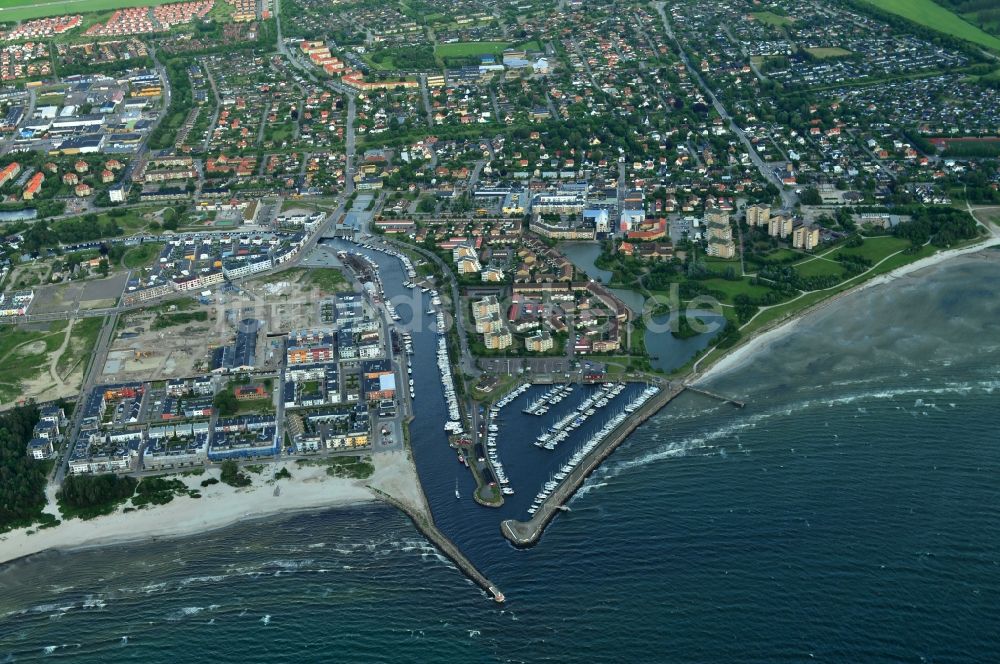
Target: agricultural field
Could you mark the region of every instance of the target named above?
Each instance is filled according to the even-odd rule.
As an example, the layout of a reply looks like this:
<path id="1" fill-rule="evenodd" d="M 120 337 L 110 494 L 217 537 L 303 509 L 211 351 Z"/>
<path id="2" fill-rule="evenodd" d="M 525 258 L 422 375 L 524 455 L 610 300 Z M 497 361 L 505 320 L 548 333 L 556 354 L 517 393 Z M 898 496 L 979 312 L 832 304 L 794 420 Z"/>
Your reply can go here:
<path id="1" fill-rule="evenodd" d="M 4 0 L 3 5 L 0 9 L 0 22 L 6 22 L 79 13 L 91 13 L 111 10 L 127 7 L 152 6 L 180 1 L 178 0 Z"/>
<path id="2" fill-rule="evenodd" d="M 870 4 L 880 9 L 896 14 L 916 23 L 996 51 L 1000 51 L 1000 38 L 991 35 L 969 23 L 953 12 L 930 0 L 865 0 Z"/>

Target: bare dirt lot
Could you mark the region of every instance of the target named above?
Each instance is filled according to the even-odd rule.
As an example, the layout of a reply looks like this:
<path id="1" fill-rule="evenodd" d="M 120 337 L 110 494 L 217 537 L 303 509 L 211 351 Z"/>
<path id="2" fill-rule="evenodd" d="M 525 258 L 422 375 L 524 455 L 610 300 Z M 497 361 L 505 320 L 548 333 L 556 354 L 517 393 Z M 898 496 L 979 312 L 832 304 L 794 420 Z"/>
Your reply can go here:
<path id="1" fill-rule="evenodd" d="M 212 350 L 218 346 L 232 341 L 230 335 L 218 332 L 215 317 L 215 307 L 208 305 L 200 305 L 191 299 L 177 304 L 169 304 L 122 314 L 103 369 L 104 378 L 113 376 L 115 381 L 152 380 L 188 376 L 207 370 Z"/>
<path id="2" fill-rule="evenodd" d="M 122 293 L 127 279 L 128 274 L 123 272 L 104 279 L 71 282 L 42 286 L 35 289 L 35 297 L 31 307 L 31 313 L 42 313 L 83 310 L 114 306 Z"/>

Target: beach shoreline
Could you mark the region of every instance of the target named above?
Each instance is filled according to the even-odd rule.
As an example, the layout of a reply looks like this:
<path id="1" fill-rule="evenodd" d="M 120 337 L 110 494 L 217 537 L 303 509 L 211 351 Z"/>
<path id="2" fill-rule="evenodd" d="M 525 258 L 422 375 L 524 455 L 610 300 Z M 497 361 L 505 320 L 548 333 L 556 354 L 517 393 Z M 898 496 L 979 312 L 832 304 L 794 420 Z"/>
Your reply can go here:
<path id="1" fill-rule="evenodd" d="M 71 519 L 49 528 L 23 528 L 0 534 L 0 566 L 49 550 L 69 551 L 120 545 L 159 539 L 184 538 L 224 528 L 246 521 L 381 502 L 379 497 L 366 486 L 366 481 L 329 477 L 322 466 L 294 467 L 293 478 L 274 481 L 262 475 L 252 475 L 253 485 L 239 489 L 222 483 L 201 487 L 201 480 L 218 477 L 218 469 L 208 468 L 200 475 L 174 475 L 192 489 L 197 489 L 203 497 L 196 499 L 181 494 L 166 504 L 125 512 L 121 506 L 113 513 L 87 520 Z"/>
<path id="2" fill-rule="evenodd" d="M 787 318 L 778 320 L 756 331 L 731 350 L 712 362 L 708 367 L 691 373 L 685 378 L 684 382 L 699 383 L 738 369 L 750 362 L 754 354 L 769 347 L 794 331 L 799 321 L 849 296 L 867 289 L 884 285 L 915 272 L 931 268 L 957 257 L 978 253 L 990 248 L 1000 246 L 1000 237 L 991 237 L 981 242 L 969 246 L 939 252 L 865 281 L 799 311 Z"/>

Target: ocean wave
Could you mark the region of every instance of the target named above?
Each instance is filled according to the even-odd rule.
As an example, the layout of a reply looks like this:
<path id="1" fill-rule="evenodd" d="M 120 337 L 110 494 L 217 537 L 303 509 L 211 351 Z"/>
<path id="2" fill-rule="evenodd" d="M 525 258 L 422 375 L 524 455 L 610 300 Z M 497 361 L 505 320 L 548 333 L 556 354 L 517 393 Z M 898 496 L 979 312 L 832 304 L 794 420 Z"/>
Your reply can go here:
<path id="1" fill-rule="evenodd" d="M 193 584 L 202 583 L 213 583 L 222 581 L 230 577 L 230 575 L 223 574 L 221 575 L 208 575 L 188 577 L 179 581 L 178 583 L 178 587 L 185 587 Z"/>
<path id="2" fill-rule="evenodd" d="M 51 645 L 43 647 L 43 653 L 46 655 L 50 655 L 56 652 L 57 650 L 74 648 L 75 650 L 83 646 L 79 642 L 74 644 L 67 644 Z"/>
<path id="3" fill-rule="evenodd" d="M 736 437 L 741 432 L 757 428 L 763 423 L 776 417 L 800 416 L 809 409 L 826 408 L 877 401 L 889 401 L 903 397 L 915 397 L 915 407 L 933 407 L 922 400 L 927 396 L 949 394 L 966 395 L 979 392 L 991 394 L 1000 387 L 1000 380 L 990 379 L 979 381 L 954 381 L 935 386 L 901 387 L 866 390 L 840 396 L 804 400 L 750 415 L 725 424 L 707 432 L 660 444 L 653 449 L 634 458 L 613 462 L 600 470 L 576 493 L 584 494 L 607 484 L 607 480 L 627 471 L 661 461 L 685 456 L 697 450 L 713 450 L 719 447 L 718 441 Z M 864 406 L 858 406 L 858 412 L 868 414 Z M 896 408 L 909 412 L 901 406 Z M 652 440 L 651 435 L 644 440 Z"/>
<path id="4" fill-rule="evenodd" d="M 278 559 L 263 564 L 262 567 L 278 567 L 282 570 L 290 571 L 302 569 L 307 567 L 315 562 L 315 559 L 291 560 Z"/>
<path id="5" fill-rule="evenodd" d="M 214 610 L 214 608 L 218 608 L 218 605 L 213 605 L 209 607 L 193 606 L 187 607 L 183 607 L 169 614 L 166 618 L 169 621 L 177 621 L 197 615 L 207 610 Z"/>

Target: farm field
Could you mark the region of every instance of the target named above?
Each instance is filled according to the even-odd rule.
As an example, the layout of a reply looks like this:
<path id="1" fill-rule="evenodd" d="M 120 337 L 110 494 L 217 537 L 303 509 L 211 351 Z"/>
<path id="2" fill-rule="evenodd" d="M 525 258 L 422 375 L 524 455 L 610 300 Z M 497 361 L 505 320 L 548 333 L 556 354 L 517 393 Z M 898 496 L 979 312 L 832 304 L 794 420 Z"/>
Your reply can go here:
<path id="1" fill-rule="evenodd" d="M 6 22 L 80 13 L 90 13 L 106 11 L 127 7 L 152 6 L 180 1 L 178 0 L 5 0 L 0 10 L 0 22 Z"/>
<path id="2" fill-rule="evenodd" d="M 930 0 L 864 0 L 870 4 L 878 8 L 898 15 L 919 24 L 996 51 L 1000 51 L 1000 39 L 987 33 L 962 19 L 960 16 Z"/>

